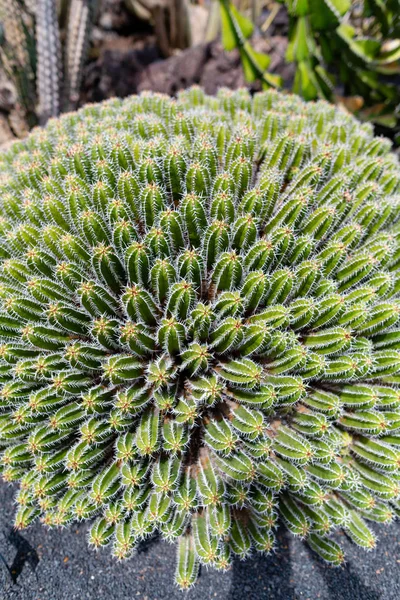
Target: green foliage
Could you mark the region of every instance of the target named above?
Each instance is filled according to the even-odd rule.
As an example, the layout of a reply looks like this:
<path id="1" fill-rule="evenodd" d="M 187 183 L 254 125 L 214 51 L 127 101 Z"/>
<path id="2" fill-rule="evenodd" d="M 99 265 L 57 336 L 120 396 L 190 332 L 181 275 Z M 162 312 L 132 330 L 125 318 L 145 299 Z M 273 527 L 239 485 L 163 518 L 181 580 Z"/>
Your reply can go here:
<path id="1" fill-rule="evenodd" d="M 289 44 L 286 55 L 287 61 L 296 63 L 296 69 L 293 90 L 307 100 L 321 98 L 334 100 L 335 85 L 343 86 L 345 96 L 361 96 L 364 107 L 373 107 L 371 114 L 365 113 L 366 117 L 391 127 L 396 125 L 396 107 L 398 103 L 398 88 L 387 76 L 400 74 L 400 0 L 373 0 L 362 3 L 362 15 L 356 15 L 350 0 L 279 0 L 287 8 L 289 15 Z M 246 80 L 261 79 L 264 86 L 279 86 L 278 78 L 266 72 L 269 65 L 268 56 L 254 52 L 247 40 L 254 31 L 251 22 L 238 12 L 230 0 L 220 0 L 222 19 L 222 39 L 225 50 L 239 49 Z M 361 29 L 355 26 L 357 20 L 361 22 Z"/>
<path id="2" fill-rule="evenodd" d="M 400 3 L 396 0 L 385 2 L 367 2 L 360 17 L 362 22 L 368 18 L 372 21 L 368 31 L 357 31 L 352 22 L 351 16 L 352 4 L 349 0 L 324 0 L 320 2 L 310 0 L 305 2 L 286 2 L 291 21 L 290 43 L 287 54 L 288 60 L 296 62 L 296 76 L 293 90 L 307 99 L 319 97 L 331 98 L 335 79 L 327 69 L 336 68 L 339 81 L 344 85 L 347 95 L 361 95 L 366 104 L 373 105 L 380 103 L 392 106 L 396 105 L 398 91 L 395 86 L 385 82 L 378 76 L 399 73 L 400 49 L 400 28 L 398 22 L 400 11 Z"/>
<path id="3" fill-rule="evenodd" d="M 77 519 L 94 519 L 88 540 L 96 547 L 109 545 L 117 558 L 130 558 L 138 541 L 158 531 L 168 541 L 178 539 L 177 583 L 185 589 L 194 583 L 201 563 L 225 570 L 235 555 L 243 559 L 254 549 L 271 552 L 279 515 L 293 534 L 302 537 L 326 560 L 340 565 L 345 555 L 331 534 L 341 528 L 358 545 L 372 549 L 376 541 L 367 521 L 390 522 L 399 511 L 400 423 L 400 290 L 399 165 L 387 139 L 372 137 L 372 129 L 323 101 L 309 104 L 271 90 L 251 96 L 245 91 L 220 90 L 218 97 L 209 97 L 196 87 L 173 99 L 155 94 L 107 101 L 49 121 L 46 129 L 37 129 L 23 142 L 16 143 L 0 158 L 0 466 L 5 482 L 20 482 L 15 525 L 24 528 L 39 516 L 49 527 L 64 526 Z"/>
<path id="4" fill-rule="evenodd" d="M 267 72 L 270 62 L 270 56 L 264 53 L 256 52 L 248 41 L 252 34 L 254 27 L 251 21 L 241 14 L 230 0 L 220 0 L 222 28 L 222 42 L 225 50 L 232 50 L 238 47 L 246 81 L 252 82 L 259 78 L 262 82 L 264 88 L 273 87 L 278 87 L 282 85 L 281 77 Z"/>

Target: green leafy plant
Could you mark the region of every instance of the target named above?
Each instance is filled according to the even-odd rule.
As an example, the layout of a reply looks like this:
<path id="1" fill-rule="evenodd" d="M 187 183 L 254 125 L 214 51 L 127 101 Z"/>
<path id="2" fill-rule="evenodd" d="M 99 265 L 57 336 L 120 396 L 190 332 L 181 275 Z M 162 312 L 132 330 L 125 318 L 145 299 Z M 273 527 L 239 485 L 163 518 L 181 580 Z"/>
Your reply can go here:
<path id="1" fill-rule="evenodd" d="M 362 10 L 355 14 L 355 10 L 350 0 L 281 0 L 288 10 L 290 23 L 289 44 L 286 56 L 287 60 L 296 64 L 296 70 L 293 90 L 307 100 L 322 98 L 332 101 L 335 95 L 335 84 L 343 86 L 345 96 L 361 96 L 363 107 L 372 107 L 375 109 L 364 114 L 385 125 L 395 126 L 397 118 L 395 113 L 398 102 L 398 87 L 385 76 L 400 74 L 400 0 L 383 1 L 377 0 L 362 3 Z M 265 73 L 269 61 L 259 54 L 255 55 L 247 39 L 252 35 L 253 27 L 251 21 L 240 14 L 230 0 L 220 0 L 223 19 L 222 26 L 223 43 L 226 50 L 239 49 L 246 78 L 249 82 L 260 78 L 265 85 L 278 85 L 278 80 L 270 81 L 271 74 Z"/>
<path id="2" fill-rule="evenodd" d="M 367 521 L 390 523 L 400 510 L 400 285 L 399 164 L 386 139 L 373 137 L 371 128 L 325 102 L 311 103 L 270 90 L 251 97 L 245 89 L 233 92 L 223 89 L 213 98 L 194 87 L 174 98 L 149 93 L 123 100 L 113 99 L 52 120 L 1 155 L 0 316 L 0 466 L 5 482 L 19 481 L 15 527 L 26 527 L 39 516 L 48 527 L 64 526 L 78 519 L 94 519 L 88 539 L 96 547 L 110 544 L 116 558 L 129 558 L 138 542 L 157 531 L 168 541 L 178 539 L 177 583 L 184 589 L 195 583 L 200 563 L 226 570 L 235 556 L 245 558 L 251 550 L 272 551 L 279 516 L 294 535 L 304 538 L 319 555 L 336 566 L 343 561 L 343 550 L 331 534 L 341 528 L 358 546 L 373 548 L 377 540 Z"/>
<path id="3" fill-rule="evenodd" d="M 260 79 L 264 88 L 274 87 L 274 88 L 282 86 L 282 80 L 280 76 L 268 73 L 267 70 L 270 64 L 270 56 L 265 53 L 255 51 L 248 40 L 252 36 L 254 29 L 254 25 L 251 20 L 240 13 L 233 3 L 229 0 L 220 0 L 222 28 L 222 42 L 225 50 L 230 51 L 237 48 L 239 52 L 246 80 L 250 83 Z"/>
<path id="4" fill-rule="evenodd" d="M 324 0 L 320 2 L 313 0 L 286 1 L 291 21 L 290 43 L 287 55 L 288 60 L 296 62 L 296 78 L 293 90 L 310 100 L 320 96 L 332 100 L 334 83 L 338 81 L 344 85 L 346 95 L 360 95 L 368 106 L 380 103 L 389 104 L 393 112 L 393 106 L 398 100 L 398 88 L 393 84 L 385 83 L 380 75 L 400 74 L 400 29 L 398 25 L 398 16 L 400 12 L 400 0 L 391 0 L 387 2 L 373 1 L 365 4 L 365 11 L 360 14 L 361 25 L 359 31 L 351 24 L 352 4 L 350 0 Z M 369 14 L 372 21 L 364 29 L 363 24 Z M 332 74 L 332 66 L 336 69 L 335 78 Z"/>

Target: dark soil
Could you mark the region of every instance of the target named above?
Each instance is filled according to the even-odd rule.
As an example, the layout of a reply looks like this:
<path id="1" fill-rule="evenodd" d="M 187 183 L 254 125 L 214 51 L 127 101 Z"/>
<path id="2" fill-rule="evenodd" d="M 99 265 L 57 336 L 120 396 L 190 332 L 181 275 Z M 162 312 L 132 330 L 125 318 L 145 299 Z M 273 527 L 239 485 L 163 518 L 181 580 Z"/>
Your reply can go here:
<path id="1" fill-rule="evenodd" d="M 225 86 L 234 89 L 247 85 L 244 79 L 238 51 L 224 52 L 220 43 L 216 42 L 198 45 L 183 51 L 167 59 L 162 59 L 157 48 L 154 38 L 148 36 L 119 39 L 104 45 L 101 50 L 97 59 L 86 66 L 81 103 L 99 101 L 112 96 L 122 97 L 145 90 L 150 90 L 171 95 L 194 84 L 200 84 L 208 94 L 215 94 L 219 87 Z M 293 76 L 293 65 L 286 64 L 284 58 L 287 45 L 287 38 L 280 36 L 274 36 L 267 41 L 261 39 L 255 40 L 254 46 L 259 51 L 269 52 L 271 59 L 270 71 L 281 75 L 288 86 Z M 255 90 L 259 89 L 259 83 L 255 82 L 249 88 Z"/>
<path id="2" fill-rule="evenodd" d="M 22 532 L 15 532 L 10 526 L 13 513 L 13 489 L 2 483 L 0 490 L 0 600 L 136 600 L 307 600 L 400 600 L 400 529 L 398 525 L 375 527 L 379 537 L 378 548 L 372 552 L 366 552 L 352 544 L 343 536 L 343 542 L 348 560 L 344 567 L 334 568 L 321 561 L 299 540 L 288 534 L 283 527 L 279 530 L 276 552 L 269 556 L 255 555 L 246 561 L 235 561 L 233 567 L 225 573 L 203 568 L 199 580 L 187 594 L 182 593 L 173 583 L 175 564 L 175 546 L 157 539 L 143 543 L 130 561 L 121 563 L 112 558 L 108 548 L 98 553 L 87 547 L 87 525 L 79 524 L 61 531 L 51 531 L 38 524 Z"/>

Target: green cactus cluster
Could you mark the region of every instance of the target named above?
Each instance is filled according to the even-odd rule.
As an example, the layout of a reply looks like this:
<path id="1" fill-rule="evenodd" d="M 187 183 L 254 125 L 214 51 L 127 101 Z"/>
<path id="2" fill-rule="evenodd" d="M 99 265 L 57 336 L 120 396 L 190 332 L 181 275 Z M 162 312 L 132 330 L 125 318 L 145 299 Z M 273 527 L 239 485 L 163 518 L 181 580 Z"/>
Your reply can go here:
<path id="1" fill-rule="evenodd" d="M 311 103 L 271 90 L 251 96 L 245 89 L 234 92 L 223 89 L 213 98 L 194 87 L 175 98 L 150 93 L 90 106 L 50 121 L 45 129 L 37 129 L 24 141 L 16 142 L 0 159 L 0 378 L 0 469 L 5 482 L 19 481 L 15 527 L 26 527 L 38 517 L 48 526 L 64 526 L 76 520 L 94 519 L 88 538 L 96 548 L 109 544 L 118 559 L 130 558 L 138 542 L 157 531 L 168 541 L 178 540 L 176 582 L 184 589 L 195 583 L 200 563 L 226 570 L 235 556 L 245 558 L 254 549 L 267 553 L 273 549 L 278 519 L 326 560 L 339 565 L 345 556 L 333 533 L 340 528 L 360 547 L 373 548 L 377 540 L 367 521 L 391 522 L 400 511 L 400 169 L 387 139 L 373 137 L 372 128 L 323 101 Z"/>

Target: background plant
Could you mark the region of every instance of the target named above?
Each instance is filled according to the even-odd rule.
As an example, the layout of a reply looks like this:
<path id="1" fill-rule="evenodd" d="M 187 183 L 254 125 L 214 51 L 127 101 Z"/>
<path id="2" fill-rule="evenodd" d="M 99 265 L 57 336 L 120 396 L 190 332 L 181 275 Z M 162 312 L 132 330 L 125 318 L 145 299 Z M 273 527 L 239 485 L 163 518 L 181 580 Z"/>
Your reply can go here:
<path id="1" fill-rule="evenodd" d="M 24 132 L 38 122 L 44 124 L 49 117 L 59 115 L 62 110 L 67 111 L 76 108 L 81 84 L 83 64 L 87 54 L 90 30 L 97 0 L 63 0 L 57 3 L 56 0 L 0 0 L 0 19 L 3 25 L 3 35 L 0 50 L 1 65 L 16 87 L 19 103 L 19 115 L 25 122 Z"/>
<path id="2" fill-rule="evenodd" d="M 392 127 L 396 125 L 399 99 L 399 85 L 390 76 L 400 76 L 400 30 L 399 26 L 400 0 L 355 2 L 348 0 L 282 0 L 288 11 L 290 20 L 289 45 L 286 56 L 287 60 L 296 64 L 296 69 L 293 90 L 307 100 L 322 98 L 333 101 L 339 89 L 342 96 L 358 96 L 362 104 L 354 104 L 360 108 L 370 108 L 362 113 L 365 118 L 371 117 L 376 121 Z M 249 58 L 242 48 L 252 48 L 247 41 L 253 31 L 252 21 L 238 12 L 231 0 L 220 0 L 223 19 L 222 26 L 224 46 L 227 50 L 238 47 L 247 80 L 262 79 L 266 85 L 276 85 L 276 81 L 270 82 L 263 72 L 268 66 L 268 60 L 261 57 L 252 61 L 253 66 L 249 68 Z"/>
<path id="3" fill-rule="evenodd" d="M 5 482 L 20 481 L 15 527 L 26 527 L 39 516 L 48 527 L 65 526 L 77 519 L 94 519 L 88 539 L 96 547 L 110 544 L 116 558 L 129 558 L 138 542 L 158 530 L 167 541 L 178 540 L 177 582 L 185 589 L 195 582 L 200 563 L 226 570 L 235 555 L 245 559 L 252 549 L 267 553 L 273 548 L 278 517 L 326 560 L 339 565 L 344 552 L 331 533 L 340 528 L 359 546 L 373 548 L 377 540 L 367 521 L 390 523 L 399 511 L 400 440 L 399 165 L 387 139 L 373 139 L 372 129 L 325 102 L 305 104 L 297 97 L 270 91 L 250 96 L 247 91 L 223 91 L 211 98 L 195 87 L 174 99 L 156 94 L 107 101 L 55 119 L 0 156 L 1 219 L 0 224 L 0 466 Z"/>
<path id="4" fill-rule="evenodd" d="M 17 136 L 24 137 L 37 121 L 35 108 L 36 100 L 35 74 L 36 70 L 36 55 L 33 50 L 35 42 L 34 40 L 33 15 L 23 4 L 14 0 L 8 3 L 2 0 L 0 4 L 0 17 L 2 25 L 0 52 L 1 67 L 14 85 L 18 99 L 16 108 L 11 114 L 11 121 L 12 127 Z"/>
<path id="5" fill-rule="evenodd" d="M 237 48 L 239 52 L 246 80 L 250 83 L 260 78 L 264 88 L 273 87 L 279 87 L 283 84 L 281 77 L 267 72 L 270 62 L 270 58 L 268 54 L 255 51 L 248 40 L 252 35 L 254 31 L 254 25 L 251 20 L 242 15 L 230 0 L 220 0 L 222 28 L 222 42 L 225 49 L 229 51 Z"/>
<path id="6" fill-rule="evenodd" d="M 189 13 L 189 4 L 188 0 L 125 0 L 126 5 L 135 15 L 144 20 L 152 22 L 154 26 L 158 44 L 163 55 L 167 57 L 171 55 L 178 49 L 185 49 L 191 45 L 192 35 L 192 28 Z"/>

